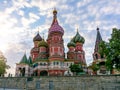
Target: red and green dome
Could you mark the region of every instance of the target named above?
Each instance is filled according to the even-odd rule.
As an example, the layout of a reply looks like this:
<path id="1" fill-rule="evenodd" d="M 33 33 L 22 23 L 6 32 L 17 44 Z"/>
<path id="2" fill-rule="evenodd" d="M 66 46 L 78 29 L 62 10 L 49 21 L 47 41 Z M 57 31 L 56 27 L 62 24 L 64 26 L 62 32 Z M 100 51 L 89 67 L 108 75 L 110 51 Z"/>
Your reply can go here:
<path id="1" fill-rule="evenodd" d="M 72 41 L 75 43 L 80 42 L 78 43 L 83 43 L 84 45 L 85 39 L 79 34 L 78 30 L 76 34 L 73 38 Z"/>
<path id="2" fill-rule="evenodd" d="M 76 46 L 74 42 L 72 41 L 70 41 L 67 45 L 67 47 L 71 47 L 71 46 L 75 47 Z"/>

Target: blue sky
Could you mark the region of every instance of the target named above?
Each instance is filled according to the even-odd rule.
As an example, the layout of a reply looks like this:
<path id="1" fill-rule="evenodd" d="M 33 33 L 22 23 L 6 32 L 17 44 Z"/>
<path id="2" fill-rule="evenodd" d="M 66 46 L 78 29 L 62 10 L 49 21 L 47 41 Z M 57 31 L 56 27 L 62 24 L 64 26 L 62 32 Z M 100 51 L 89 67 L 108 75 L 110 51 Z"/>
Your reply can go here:
<path id="1" fill-rule="evenodd" d="M 93 58 L 92 59 L 92 54 L 94 50 L 95 41 L 96 37 L 96 31 L 97 25 L 100 29 L 100 30 L 103 40 L 107 41 L 110 37 L 112 30 L 112 28 L 117 27 L 115 28 L 120 28 L 120 0 L 0 0 L 0 49 L 4 54 L 7 59 L 7 63 L 11 66 L 11 70 L 7 71 L 14 74 L 15 68 L 15 63 L 18 63 L 21 59 L 24 53 L 26 52 L 29 57 L 30 51 L 30 50 L 33 46 L 33 38 L 36 34 L 38 31 L 38 27 L 41 37 L 44 33 L 45 40 L 47 38 L 48 30 L 49 29 L 52 22 L 53 15 L 52 12 L 54 8 L 56 8 L 58 12 L 58 19 L 59 23 L 63 28 L 65 32 L 64 35 L 65 52 L 67 52 L 68 48 L 67 49 L 67 44 L 70 40 L 76 33 L 77 27 L 79 31 L 79 32 L 85 39 L 84 49 L 85 51 L 86 60 L 88 64 L 92 62 Z"/>

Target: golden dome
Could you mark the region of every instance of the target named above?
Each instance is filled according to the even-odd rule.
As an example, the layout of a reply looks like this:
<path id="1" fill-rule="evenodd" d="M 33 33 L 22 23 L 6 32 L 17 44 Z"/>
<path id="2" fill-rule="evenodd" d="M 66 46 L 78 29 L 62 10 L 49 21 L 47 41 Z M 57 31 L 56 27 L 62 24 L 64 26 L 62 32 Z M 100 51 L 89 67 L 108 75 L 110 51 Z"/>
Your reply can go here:
<path id="1" fill-rule="evenodd" d="M 57 10 L 55 8 L 53 11 L 53 14 L 57 14 Z"/>

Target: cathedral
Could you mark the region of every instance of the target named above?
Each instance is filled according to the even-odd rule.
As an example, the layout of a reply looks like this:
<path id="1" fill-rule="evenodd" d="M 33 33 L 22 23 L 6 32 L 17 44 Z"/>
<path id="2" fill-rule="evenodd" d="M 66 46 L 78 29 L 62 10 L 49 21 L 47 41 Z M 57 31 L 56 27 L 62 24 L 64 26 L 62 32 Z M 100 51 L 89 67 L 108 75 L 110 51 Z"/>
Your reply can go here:
<path id="1" fill-rule="evenodd" d="M 15 75 L 18 76 L 64 76 L 68 74 L 70 75 L 74 75 L 73 74 L 70 70 L 70 65 L 75 64 L 81 64 L 83 71 L 87 73 L 87 67 L 85 57 L 85 53 L 83 49 L 83 46 L 85 41 L 84 37 L 82 37 L 78 31 L 78 29 L 75 36 L 71 39 L 67 45 L 68 49 L 67 56 L 65 55 L 64 42 L 63 37 L 64 33 L 64 29 L 59 25 L 57 18 L 57 10 L 53 10 L 53 19 L 50 27 L 48 31 L 48 35 L 47 40 L 46 40 L 40 36 L 39 31 L 37 34 L 33 39 L 34 46 L 33 47 L 30 52 L 30 55 L 28 59 L 27 58 L 25 53 L 24 55 L 19 63 L 16 64 L 16 70 Z"/>

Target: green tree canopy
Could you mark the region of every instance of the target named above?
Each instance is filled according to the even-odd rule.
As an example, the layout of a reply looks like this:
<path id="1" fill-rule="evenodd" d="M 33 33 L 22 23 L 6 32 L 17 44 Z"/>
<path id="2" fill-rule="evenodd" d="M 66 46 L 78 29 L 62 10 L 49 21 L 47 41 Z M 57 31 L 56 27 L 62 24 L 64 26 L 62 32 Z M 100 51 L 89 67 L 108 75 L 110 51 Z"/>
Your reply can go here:
<path id="1" fill-rule="evenodd" d="M 71 64 L 69 68 L 70 68 L 71 72 L 76 73 L 83 72 L 83 70 L 80 64 Z"/>
<path id="2" fill-rule="evenodd" d="M 94 71 L 97 72 L 95 71 L 99 70 L 99 64 L 93 63 L 88 67 L 90 68 Z"/>
<path id="3" fill-rule="evenodd" d="M 109 40 L 109 42 L 102 41 L 100 44 L 100 51 L 99 49 L 100 54 L 104 55 L 106 59 L 106 65 L 107 69 L 112 70 L 113 68 L 117 68 L 115 69 L 120 70 L 120 29 L 113 28 L 112 32 L 111 37 Z"/>
<path id="4" fill-rule="evenodd" d="M 0 76 L 5 74 L 6 70 L 6 69 L 11 68 L 7 65 L 6 64 L 6 59 L 0 51 Z"/>

